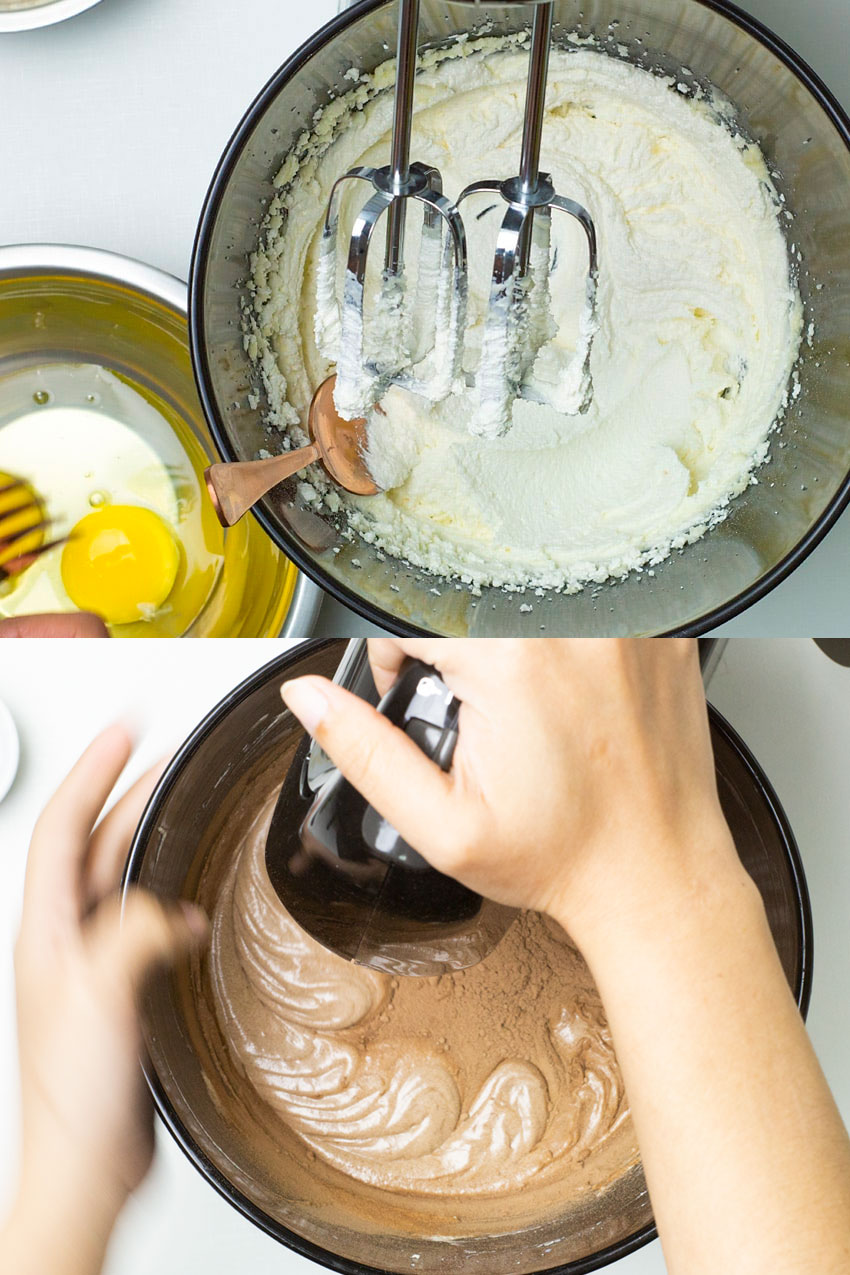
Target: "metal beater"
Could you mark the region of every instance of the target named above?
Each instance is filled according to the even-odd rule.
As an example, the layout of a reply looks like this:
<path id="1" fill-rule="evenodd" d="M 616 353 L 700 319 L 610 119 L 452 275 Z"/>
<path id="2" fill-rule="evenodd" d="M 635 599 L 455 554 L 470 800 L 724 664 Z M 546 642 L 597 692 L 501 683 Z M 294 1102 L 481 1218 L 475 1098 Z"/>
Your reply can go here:
<path id="1" fill-rule="evenodd" d="M 391 160 L 386 168 L 356 167 L 335 182 L 325 218 L 318 270 L 316 336 L 320 351 L 337 362 L 336 408 L 347 421 L 366 415 L 391 383 L 400 383 L 434 401 L 447 397 L 461 370 L 467 296 L 467 244 L 464 226 L 456 206 L 443 195 L 441 172 L 432 166 L 410 161 L 420 0 L 399 0 L 399 24 Z M 371 183 L 374 192 L 355 220 L 348 251 L 341 314 L 336 295 L 340 189 L 351 178 Z M 364 327 L 364 306 L 368 255 L 372 238 L 383 215 L 388 216 L 384 267 L 367 349 Z M 409 198 L 425 206 L 414 306 L 408 304 L 404 265 L 405 233 Z M 431 353 L 431 370 L 418 380 L 408 370 Z"/>
<path id="2" fill-rule="evenodd" d="M 595 300 L 598 263 L 596 230 L 588 210 L 576 202 L 556 193 L 550 174 L 539 170 L 553 21 L 552 0 L 529 0 L 535 4 L 519 175 L 505 181 L 485 180 L 472 183 L 460 195 L 458 206 L 475 193 L 498 193 L 508 206 L 497 239 L 488 312 L 477 379 L 479 404 L 472 431 L 487 437 L 498 437 L 510 427 L 512 402 L 523 393 L 523 382 L 543 344 L 554 335 L 549 300 L 551 209 L 559 209 L 579 221 L 587 238 L 589 261 L 585 303 L 575 358 L 577 365 L 574 411 L 586 411 L 591 398 L 590 355 L 595 326 Z M 478 0 L 452 0 L 456 3 L 476 4 Z M 515 3 L 519 0 L 494 0 L 503 4 Z"/>
<path id="3" fill-rule="evenodd" d="M 399 0 L 400 11 L 391 162 L 386 168 L 357 167 L 334 183 L 325 220 L 318 266 L 316 336 L 320 350 L 337 364 L 335 407 L 345 420 L 366 416 L 390 384 L 399 384 L 435 402 L 447 397 L 462 373 L 468 283 L 466 234 L 459 207 L 468 198 L 481 193 L 498 194 L 508 206 L 498 235 L 480 365 L 477 373 L 478 407 L 471 427 L 474 433 L 493 438 L 509 429 L 513 400 L 528 391 L 523 385 L 541 347 L 556 334 L 550 308 L 551 210 L 557 208 L 579 221 L 587 237 L 589 261 L 584 309 L 568 388 L 571 411 L 585 411 L 591 399 L 590 355 L 595 326 L 597 243 L 594 222 L 585 207 L 556 193 L 550 174 L 539 171 L 553 20 L 553 0 L 451 0 L 459 4 L 535 4 L 519 176 L 504 180 L 481 180 L 468 185 L 455 204 L 444 196 L 439 170 L 410 160 L 420 0 Z M 339 231 L 339 194 L 344 183 L 354 178 L 371 183 L 375 191 L 354 222 L 345 272 L 341 314 L 337 299 L 337 255 Z M 366 349 L 364 310 L 367 263 L 372 234 L 386 212 L 387 230 L 384 268 Z M 408 304 L 403 258 L 408 198 L 425 205 L 415 304 Z M 417 379 L 410 370 L 428 356 L 423 375 Z"/>

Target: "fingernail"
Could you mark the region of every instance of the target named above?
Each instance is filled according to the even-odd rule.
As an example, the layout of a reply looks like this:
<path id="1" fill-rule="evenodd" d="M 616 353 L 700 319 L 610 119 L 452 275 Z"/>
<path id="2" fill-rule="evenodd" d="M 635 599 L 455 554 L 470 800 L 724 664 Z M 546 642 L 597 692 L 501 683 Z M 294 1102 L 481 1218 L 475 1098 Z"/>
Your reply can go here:
<path id="1" fill-rule="evenodd" d="M 181 899 L 179 905 L 188 928 L 194 937 L 199 940 L 204 941 L 208 938 L 210 930 L 209 921 L 204 911 L 196 905 Z"/>
<path id="2" fill-rule="evenodd" d="M 281 695 L 287 706 L 311 735 L 315 733 L 325 716 L 329 707 L 329 700 L 318 688 L 312 679 L 303 678 L 284 683 L 281 687 Z"/>

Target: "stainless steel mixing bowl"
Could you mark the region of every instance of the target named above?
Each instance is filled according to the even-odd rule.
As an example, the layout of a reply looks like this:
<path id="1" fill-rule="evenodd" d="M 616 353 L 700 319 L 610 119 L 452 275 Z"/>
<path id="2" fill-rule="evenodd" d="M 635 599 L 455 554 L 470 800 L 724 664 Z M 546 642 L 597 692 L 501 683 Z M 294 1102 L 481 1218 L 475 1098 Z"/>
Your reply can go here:
<path id="1" fill-rule="evenodd" d="M 634 61 L 675 74 L 679 82 L 709 81 L 736 103 L 743 128 L 760 143 L 794 218 L 788 231 L 803 257 L 801 288 L 815 336 L 800 367 L 801 389 L 757 483 L 736 500 L 725 523 L 654 570 L 598 590 L 531 598 L 532 611 L 520 611 L 525 597 L 490 588 L 479 598 L 450 584 L 434 596 L 435 578 L 380 554 L 363 542 L 317 552 L 297 536 L 283 515 L 295 486 L 271 494 L 256 510 L 262 524 L 304 570 L 332 594 L 370 620 L 402 634 L 421 631 L 476 636 L 640 635 L 663 632 L 702 633 L 739 613 L 785 578 L 820 541 L 850 500 L 850 122 L 823 84 L 792 50 L 725 0 L 556 0 L 557 32 L 572 31 L 627 48 Z M 385 60 L 394 41 L 395 5 L 389 0 L 363 0 L 311 38 L 268 83 L 242 120 L 218 167 L 200 222 L 190 285 L 193 355 L 203 403 L 223 458 L 248 459 L 267 443 L 262 411 L 245 408 L 246 388 L 261 386 L 242 345 L 240 299 L 280 161 L 328 98 L 351 87 L 344 77 L 352 65 L 368 71 Z M 445 42 L 486 17 L 498 32 L 527 26 L 530 10 L 515 6 L 500 9 L 422 0 L 422 42 Z"/>
<path id="2" fill-rule="evenodd" d="M 97 249 L 67 245 L 24 244 L 0 248 L 0 403 L 4 395 L 4 378 L 28 367 L 54 362 L 93 363 L 124 373 L 168 404 L 210 459 L 214 453 L 193 382 L 188 346 L 186 284 L 171 275 L 127 257 Z M 202 613 L 197 616 L 185 636 L 253 637 L 286 635 L 302 637 L 312 632 L 323 596 L 310 579 L 293 571 L 285 557 L 254 526 L 247 537 L 225 539 L 225 568 Z M 3 441 L 0 427 L 0 468 L 3 460 Z"/>
<path id="3" fill-rule="evenodd" d="M 162 976 L 146 990 L 143 1007 L 147 1051 L 146 1074 L 161 1117 L 191 1161 L 215 1188 L 246 1217 L 288 1247 L 346 1275 L 408 1271 L 431 1275 L 462 1269 L 468 1275 L 530 1275 L 531 1271 L 577 1275 L 602 1267 L 642 1245 L 656 1235 L 640 1168 L 627 1172 L 607 1192 L 580 1208 L 566 1206 L 562 1217 L 529 1230 L 477 1240 L 423 1240 L 392 1233 L 400 1198 L 380 1191 L 374 1207 L 379 1221 L 367 1232 L 354 1226 L 342 1173 L 333 1180 L 338 1202 L 332 1213 L 309 1194 L 321 1168 L 300 1143 L 286 1151 L 285 1129 L 277 1121 L 247 1125 L 228 1097 L 228 1080 L 209 1057 L 195 998 L 185 977 Z M 282 779 L 284 761 L 304 733 L 282 704 L 278 690 L 281 679 L 313 673 L 333 674 L 345 646 L 340 642 L 311 642 L 275 659 L 232 691 L 187 740 L 160 781 L 134 838 L 125 883 L 147 887 L 166 899 L 195 898 L 205 861 L 223 826 L 236 819 L 243 823 Z M 793 836 L 772 788 L 745 746 L 718 714 L 712 712 L 712 728 L 721 799 L 742 858 L 760 888 L 787 978 L 804 1013 L 811 988 L 812 932 L 805 880 Z M 279 1156 L 281 1178 L 269 1179 L 267 1146 L 261 1156 L 257 1145 L 266 1136 Z"/>

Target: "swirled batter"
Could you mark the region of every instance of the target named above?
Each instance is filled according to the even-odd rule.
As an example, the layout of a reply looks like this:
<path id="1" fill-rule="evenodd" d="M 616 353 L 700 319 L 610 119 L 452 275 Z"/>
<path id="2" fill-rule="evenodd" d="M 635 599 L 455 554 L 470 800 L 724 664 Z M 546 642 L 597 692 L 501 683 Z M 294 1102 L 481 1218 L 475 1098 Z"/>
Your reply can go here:
<path id="1" fill-rule="evenodd" d="M 546 1186 L 538 1208 L 551 1214 L 553 1197 L 563 1207 L 611 1182 L 636 1161 L 636 1149 L 623 1086 L 602 1007 L 585 964 L 560 927 L 533 913 L 522 916 L 496 950 L 477 967 L 437 979 L 397 979 L 342 960 L 312 941 L 284 911 L 267 877 L 264 859 L 265 838 L 275 799 L 270 800 L 229 853 L 227 870 L 217 886 L 208 974 L 217 1024 L 233 1062 L 267 1112 L 296 1134 L 310 1154 L 368 1187 L 450 1201 L 453 1209 L 487 1199 L 523 1196 L 522 1210 L 534 1213 L 534 1191 Z"/>
<path id="2" fill-rule="evenodd" d="M 368 460 L 383 494 L 363 499 L 338 493 L 315 466 L 300 490 L 305 500 L 340 512 L 366 540 L 429 571 L 484 587 L 576 589 L 660 560 L 714 526 L 768 453 L 768 436 L 782 409 L 799 344 L 802 313 L 780 222 L 781 204 L 762 152 L 728 123 L 729 106 L 614 56 L 583 47 L 553 49 L 541 159 L 559 191 L 588 207 L 600 240 L 597 330 L 590 361 L 594 391 L 590 409 L 580 414 L 572 387 L 582 339 L 587 253 L 580 229 L 566 217 L 555 215 L 551 307 L 554 335 L 541 347 L 530 376 L 530 397 L 516 401 L 505 437 L 476 436 L 477 390 L 463 381 L 437 405 L 394 386 L 368 422 Z M 335 179 L 355 165 L 387 162 L 393 65 L 387 64 L 331 105 L 285 163 L 255 261 L 246 340 L 267 384 L 271 423 L 302 444 L 310 395 L 333 367 L 315 342 L 317 249 L 326 202 Z M 494 40 L 471 40 L 422 57 L 412 149 L 419 160 L 437 165 L 453 198 L 469 182 L 486 176 L 503 179 L 517 172 L 528 54 Z M 464 205 L 472 265 L 465 369 L 473 379 L 479 366 L 500 202 L 495 197 Z M 354 182 L 343 211 L 343 236 L 367 188 Z M 411 232 L 407 264 L 415 275 L 415 235 Z M 384 260 L 377 239 L 373 259 Z"/>

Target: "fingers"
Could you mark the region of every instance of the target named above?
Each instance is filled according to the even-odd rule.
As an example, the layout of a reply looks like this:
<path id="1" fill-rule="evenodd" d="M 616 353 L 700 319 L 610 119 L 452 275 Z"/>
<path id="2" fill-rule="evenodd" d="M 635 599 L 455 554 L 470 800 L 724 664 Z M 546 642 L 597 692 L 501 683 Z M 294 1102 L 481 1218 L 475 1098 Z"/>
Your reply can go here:
<path id="1" fill-rule="evenodd" d="M 393 685 L 407 656 L 400 641 L 393 639 L 370 639 L 368 643 L 369 660 L 374 681 L 380 696 L 383 697 Z"/>
<path id="2" fill-rule="evenodd" d="M 429 850 L 427 828 L 441 828 L 452 803 L 453 785 L 451 778 L 424 755 L 417 745 L 367 703 L 323 678 L 309 676 L 285 683 L 281 689 L 283 701 L 321 745 L 344 775 L 379 813 L 384 816 L 413 847 L 427 855 Z"/>
<path id="3" fill-rule="evenodd" d="M 476 654 L 481 656 L 484 648 L 477 652 L 466 640 L 438 639 L 370 639 L 368 644 L 370 664 L 378 692 L 382 697 L 391 688 L 406 658 L 418 659 L 437 668 L 450 688 L 458 695 L 461 684 L 468 693 L 468 673 L 476 667 Z"/>
<path id="4" fill-rule="evenodd" d="M 105 969 L 127 980 L 137 995 L 154 970 L 171 968 L 183 957 L 202 946 L 209 937 L 209 924 L 203 912 L 193 904 L 182 902 L 167 906 L 147 891 L 138 889 L 128 892 L 122 907 L 117 898 L 102 904 L 94 914 L 87 929 L 86 940 L 93 959 Z"/>
<path id="5" fill-rule="evenodd" d="M 120 800 L 98 825 L 90 839 L 83 875 L 83 906 L 88 911 L 119 887 L 131 841 L 145 806 L 166 764 L 164 758 L 147 771 Z"/>
<path id="6" fill-rule="evenodd" d="M 56 923 L 68 925 L 78 923 L 82 905 L 82 871 L 92 827 L 129 757 L 132 744 L 124 727 L 116 725 L 106 729 L 90 744 L 50 800 L 36 823 L 31 842 L 26 871 L 22 932 L 31 927 L 50 933 Z"/>
<path id="7" fill-rule="evenodd" d="M 91 613 L 82 612 L 67 614 L 48 614 L 11 618 L 0 622 L 0 638 L 108 638 L 109 634 L 105 624 L 101 618 Z"/>

